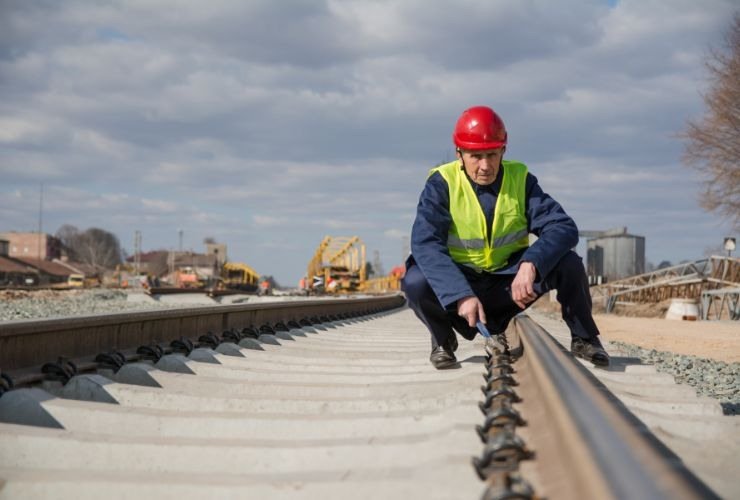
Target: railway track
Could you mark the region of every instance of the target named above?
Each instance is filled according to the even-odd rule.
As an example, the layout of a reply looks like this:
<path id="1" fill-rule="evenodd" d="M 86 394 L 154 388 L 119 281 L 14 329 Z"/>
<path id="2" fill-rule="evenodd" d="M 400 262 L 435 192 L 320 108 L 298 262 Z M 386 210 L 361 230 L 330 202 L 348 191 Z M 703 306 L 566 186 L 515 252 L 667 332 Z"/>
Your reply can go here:
<path id="1" fill-rule="evenodd" d="M 457 368 L 438 372 L 428 365 L 428 333 L 397 296 L 371 299 L 322 300 L 293 303 L 222 306 L 95 317 L 0 324 L 0 367 L 4 368 L 6 391 L 0 398 L 0 498 L 404 498 L 712 498 L 715 494 L 659 444 L 532 320 L 520 315 L 489 357 L 481 341 L 460 343 Z"/>

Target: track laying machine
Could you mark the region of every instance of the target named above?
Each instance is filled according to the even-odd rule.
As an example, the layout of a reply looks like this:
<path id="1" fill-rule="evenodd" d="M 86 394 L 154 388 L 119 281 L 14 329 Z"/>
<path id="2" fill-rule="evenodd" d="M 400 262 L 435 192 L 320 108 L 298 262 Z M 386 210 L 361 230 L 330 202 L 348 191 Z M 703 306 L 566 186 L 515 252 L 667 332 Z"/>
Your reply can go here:
<path id="1" fill-rule="evenodd" d="M 307 274 L 308 279 L 306 284 L 309 291 L 316 293 L 345 293 L 359 290 L 366 280 L 366 252 L 364 243 L 357 236 L 345 237 L 337 237 L 325 236 L 308 265 Z"/>

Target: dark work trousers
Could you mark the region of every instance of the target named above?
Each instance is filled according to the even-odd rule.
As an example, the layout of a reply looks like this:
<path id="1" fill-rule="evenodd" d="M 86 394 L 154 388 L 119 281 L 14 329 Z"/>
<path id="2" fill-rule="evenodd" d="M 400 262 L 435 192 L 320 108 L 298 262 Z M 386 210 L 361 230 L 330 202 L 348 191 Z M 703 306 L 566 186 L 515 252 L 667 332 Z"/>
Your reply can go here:
<path id="1" fill-rule="evenodd" d="M 539 276 L 533 287 L 538 298 L 553 289 L 557 289 L 557 299 L 562 307 L 562 316 L 569 328 L 572 336 L 590 338 L 600 334 L 594 322 L 591 311 L 592 303 L 584 267 L 580 258 L 575 252 L 570 251 L 560 260 L 552 271 L 543 278 Z M 445 344 L 455 330 L 468 340 L 472 340 L 477 333 L 477 329 L 469 327 L 466 320 L 458 315 L 456 305 L 451 305 L 447 310 L 442 307 L 417 264 L 411 263 L 401 284 L 410 307 L 430 331 L 432 338 L 432 349 Z M 514 302 L 511 295 L 511 285 L 515 274 L 499 274 L 481 273 L 474 276 L 468 276 L 468 280 L 475 294 L 483 305 L 487 321 L 486 326 L 492 334 L 504 332 L 511 319 L 522 310 Z"/>

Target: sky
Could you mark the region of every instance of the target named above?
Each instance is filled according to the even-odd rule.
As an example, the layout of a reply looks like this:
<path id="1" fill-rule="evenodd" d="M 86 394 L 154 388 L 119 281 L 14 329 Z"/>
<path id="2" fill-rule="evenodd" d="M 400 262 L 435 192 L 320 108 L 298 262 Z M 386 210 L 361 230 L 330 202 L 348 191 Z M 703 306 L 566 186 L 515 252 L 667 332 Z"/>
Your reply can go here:
<path id="1" fill-rule="evenodd" d="M 418 199 L 430 167 L 454 157 L 451 133 L 458 115 L 472 105 L 490 105 L 504 118 L 509 136 L 507 158 L 525 162 L 545 191 L 559 201 L 583 231 L 623 227 L 646 238 L 646 258 L 650 262 L 696 260 L 733 234 L 731 224 L 699 208 L 700 177 L 681 163 L 686 120 L 702 118 L 709 79 L 703 63 L 711 47 L 719 45 L 739 4 L 731 0 L 455 0 L 233 0 L 188 1 L 182 0 L 68 1 L 0 0 L 0 231 L 37 231 L 40 187 L 43 183 L 43 231 L 53 235 L 62 224 L 103 228 L 116 234 L 125 250 L 132 254 L 135 230 L 141 231 L 143 250 L 179 248 L 178 230 L 183 230 L 183 248 L 203 252 L 206 237 L 228 245 L 228 260 L 246 263 L 284 285 L 296 285 L 323 236 L 360 236 L 371 262 L 377 252 L 386 271 L 402 262 Z"/>

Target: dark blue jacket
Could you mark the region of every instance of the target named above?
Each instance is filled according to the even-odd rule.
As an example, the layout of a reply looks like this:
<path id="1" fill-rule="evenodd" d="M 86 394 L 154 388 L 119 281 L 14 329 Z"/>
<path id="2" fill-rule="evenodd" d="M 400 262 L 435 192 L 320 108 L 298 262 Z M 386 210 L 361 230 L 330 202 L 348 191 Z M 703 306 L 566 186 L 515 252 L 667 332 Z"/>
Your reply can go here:
<path id="1" fill-rule="evenodd" d="M 453 306 L 458 299 L 474 295 L 468 281 L 485 278 L 485 272 L 480 275 L 471 269 L 453 262 L 447 248 L 447 238 L 451 221 L 447 183 L 438 171 L 428 178 L 420 197 L 411 237 L 411 254 L 407 266 L 415 261 L 424 275 L 443 307 Z M 539 239 L 528 248 L 512 254 L 506 267 L 492 274 L 516 274 L 521 261 L 531 261 L 537 269 L 538 279 L 547 276 L 561 258 L 578 243 L 578 230 L 575 223 L 555 200 L 542 191 L 535 176 L 528 174 L 526 182 L 526 213 L 529 232 L 535 234 Z M 493 220 L 494 210 L 503 175 L 503 165 L 496 179 L 490 186 L 479 186 L 469 179 L 488 221 L 489 234 Z"/>

